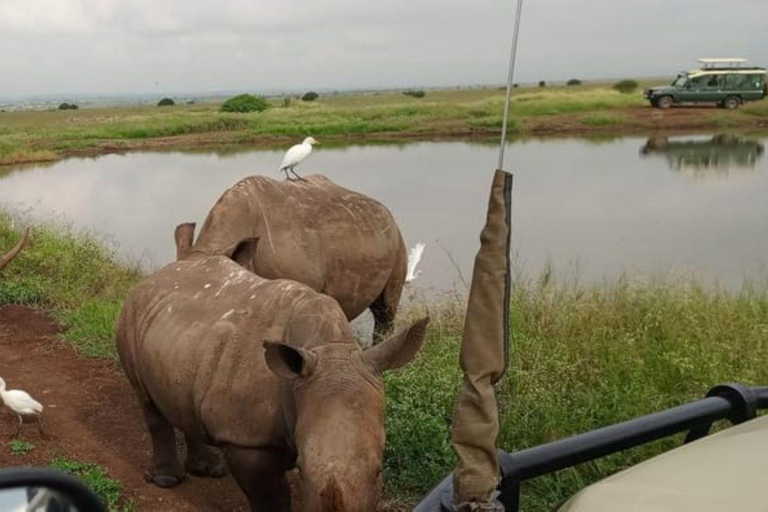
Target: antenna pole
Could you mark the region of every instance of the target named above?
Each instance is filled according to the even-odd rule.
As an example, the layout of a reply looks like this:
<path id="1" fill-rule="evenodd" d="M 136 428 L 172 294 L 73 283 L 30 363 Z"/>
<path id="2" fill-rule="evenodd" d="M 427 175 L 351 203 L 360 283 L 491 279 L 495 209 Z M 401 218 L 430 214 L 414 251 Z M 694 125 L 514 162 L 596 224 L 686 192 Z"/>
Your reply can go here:
<path id="1" fill-rule="evenodd" d="M 514 74 L 522 13 L 523 4 L 523 0 L 518 0 L 513 39 L 510 55 L 508 75 L 506 97 L 503 117 L 499 159 L 498 164 L 498 169 L 503 169 L 505 156 L 507 132 L 507 128 L 511 98 L 514 81 Z"/>

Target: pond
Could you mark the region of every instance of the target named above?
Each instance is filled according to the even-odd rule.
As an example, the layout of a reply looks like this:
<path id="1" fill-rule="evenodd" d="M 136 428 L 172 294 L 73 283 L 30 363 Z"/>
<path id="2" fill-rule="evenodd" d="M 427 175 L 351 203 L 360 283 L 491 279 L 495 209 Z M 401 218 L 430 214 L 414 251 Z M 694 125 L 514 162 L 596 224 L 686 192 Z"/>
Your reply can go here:
<path id="1" fill-rule="evenodd" d="M 692 272 L 705 282 L 737 287 L 746 279 L 765 281 L 768 248 L 768 166 L 763 154 L 768 135 L 748 137 L 722 136 L 632 137 L 603 141 L 579 139 L 534 139 L 511 142 L 507 154 L 508 168 L 516 173 L 513 203 L 515 270 L 532 277 L 551 264 L 559 275 L 591 283 L 626 273 L 645 277 Z M 276 171 L 284 150 L 252 150 L 229 153 L 133 153 L 86 159 L 75 158 L 44 166 L 0 169 L 0 207 L 37 221 L 61 220 L 104 235 L 126 259 L 139 261 L 149 269 L 174 259 L 173 228 L 183 220 L 201 223 L 220 194 L 242 177 L 260 173 L 282 179 Z M 386 204 L 397 218 L 408 246 L 423 240 L 427 245 L 417 288 L 429 291 L 464 291 L 479 243 L 490 181 L 497 157 L 497 146 L 456 142 L 426 142 L 413 144 L 321 147 L 298 169 L 298 173 L 323 173 L 343 186 L 368 194 Z"/>

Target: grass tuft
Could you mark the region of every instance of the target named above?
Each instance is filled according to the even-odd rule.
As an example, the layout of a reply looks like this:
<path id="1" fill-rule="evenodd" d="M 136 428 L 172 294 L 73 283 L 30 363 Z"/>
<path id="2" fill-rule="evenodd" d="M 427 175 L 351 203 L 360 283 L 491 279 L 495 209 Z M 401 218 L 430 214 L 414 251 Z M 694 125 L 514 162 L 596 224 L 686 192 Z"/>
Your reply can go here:
<path id="1" fill-rule="evenodd" d="M 101 498 L 111 512 L 132 512 L 134 509 L 134 502 L 124 499 L 122 483 L 110 477 L 104 469 L 95 464 L 80 461 L 72 460 L 62 456 L 57 456 L 51 462 L 52 467 L 81 478 L 89 488 Z"/>
<path id="2" fill-rule="evenodd" d="M 12 439 L 9 444 L 9 448 L 12 455 L 17 456 L 21 456 L 25 455 L 37 447 L 34 444 L 20 439 Z"/>

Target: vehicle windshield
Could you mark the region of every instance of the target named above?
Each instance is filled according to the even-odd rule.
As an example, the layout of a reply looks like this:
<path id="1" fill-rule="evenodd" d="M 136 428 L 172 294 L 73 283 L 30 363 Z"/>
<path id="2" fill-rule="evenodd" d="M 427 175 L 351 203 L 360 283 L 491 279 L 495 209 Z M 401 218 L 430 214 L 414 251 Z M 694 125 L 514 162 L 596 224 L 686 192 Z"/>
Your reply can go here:
<path id="1" fill-rule="evenodd" d="M 688 77 L 683 75 L 682 75 L 677 78 L 673 84 L 673 86 L 677 87 L 681 87 L 685 86 L 688 81 Z"/>

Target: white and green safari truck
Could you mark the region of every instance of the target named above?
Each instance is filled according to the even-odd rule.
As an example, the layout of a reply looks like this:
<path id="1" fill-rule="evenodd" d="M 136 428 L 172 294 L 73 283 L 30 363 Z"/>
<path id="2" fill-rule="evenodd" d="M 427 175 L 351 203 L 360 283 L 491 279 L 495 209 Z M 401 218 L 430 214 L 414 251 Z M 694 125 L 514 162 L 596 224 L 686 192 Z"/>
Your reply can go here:
<path id="1" fill-rule="evenodd" d="M 680 73 L 672 85 L 647 88 L 643 94 L 653 107 L 667 109 L 674 105 L 706 103 L 714 103 L 724 108 L 735 109 L 745 102 L 761 100 L 768 95 L 768 81 L 765 68 L 748 66 L 745 58 L 703 58 L 698 60 L 702 65 L 700 69 Z"/>

